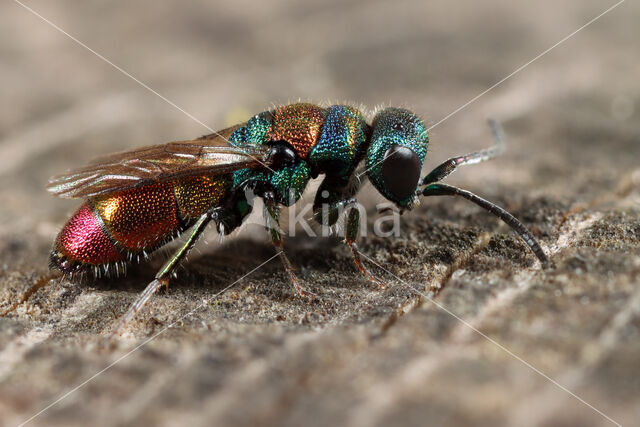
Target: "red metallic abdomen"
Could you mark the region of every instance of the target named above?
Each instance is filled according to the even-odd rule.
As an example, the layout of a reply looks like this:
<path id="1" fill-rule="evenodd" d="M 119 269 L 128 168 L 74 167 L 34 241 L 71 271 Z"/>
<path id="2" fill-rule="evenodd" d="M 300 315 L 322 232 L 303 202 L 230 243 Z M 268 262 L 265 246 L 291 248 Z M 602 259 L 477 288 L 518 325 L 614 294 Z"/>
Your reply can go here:
<path id="1" fill-rule="evenodd" d="M 80 207 L 63 228 L 56 239 L 51 257 L 51 265 L 65 272 L 79 271 L 85 267 L 96 267 L 125 261 L 154 250 L 176 237 L 178 233 L 189 227 L 191 223 L 211 207 L 219 203 L 229 190 L 230 180 L 227 176 L 198 176 L 172 181 L 158 182 L 153 184 L 89 199 Z"/>

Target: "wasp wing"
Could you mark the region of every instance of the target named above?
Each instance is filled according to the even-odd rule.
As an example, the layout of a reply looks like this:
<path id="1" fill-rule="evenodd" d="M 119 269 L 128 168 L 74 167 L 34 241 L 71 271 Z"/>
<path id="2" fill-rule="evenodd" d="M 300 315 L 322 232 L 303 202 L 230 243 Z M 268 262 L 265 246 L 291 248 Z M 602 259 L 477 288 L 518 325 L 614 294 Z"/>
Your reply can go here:
<path id="1" fill-rule="evenodd" d="M 180 141 L 146 147 L 132 151 L 117 153 L 98 158 L 85 167 L 52 178 L 47 187 L 48 191 L 59 197 L 70 198 L 84 198 L 121 191 L 159 181 L 204 174 L 224 174 L 245 168 L 268 168 L 268 148 L 263 146 L 248 146 L 240 148 L 229 144 L 228 138 L 239 125 L 214 134 L 205 136 L 195 140 Z"/>

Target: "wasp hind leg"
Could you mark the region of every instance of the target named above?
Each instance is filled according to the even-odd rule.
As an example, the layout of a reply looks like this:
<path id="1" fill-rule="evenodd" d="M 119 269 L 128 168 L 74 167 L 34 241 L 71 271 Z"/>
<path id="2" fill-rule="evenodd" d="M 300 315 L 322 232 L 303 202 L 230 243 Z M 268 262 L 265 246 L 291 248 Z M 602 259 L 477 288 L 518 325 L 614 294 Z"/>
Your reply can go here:
<path id="1" fill-rule="evenodd" d="M 136 315 L 144 306 L 155 292 L 163 286 L 168 287 L 170 278 L 175 271 L 193 247 L 211 220 L 217 220 L 218 216 L 218 211 L 213 211 L 202 215 L 193 226 L 187 239 L 184 243 L 163 266 L 156 275 L 154 280 L 140 293 L 136 300 L 129 308 L 120 320 L 115 328 L 109 336 L 109 340 L 112 340 Z"/>
<path id="2" fill-rule="evenodd" d="M 317 296 L 317 295 L 307 290 L 301 286 L 290 261 L 284 251 L 283 239 L 280 230 L 279 221 L 280 209 L 272 194 L 265 194 L 264 198 L 265 210 L 267 224 L 272 242 L 278 253 L 292 285 L 295 291 L 298 295 L 311 301 Z"/>

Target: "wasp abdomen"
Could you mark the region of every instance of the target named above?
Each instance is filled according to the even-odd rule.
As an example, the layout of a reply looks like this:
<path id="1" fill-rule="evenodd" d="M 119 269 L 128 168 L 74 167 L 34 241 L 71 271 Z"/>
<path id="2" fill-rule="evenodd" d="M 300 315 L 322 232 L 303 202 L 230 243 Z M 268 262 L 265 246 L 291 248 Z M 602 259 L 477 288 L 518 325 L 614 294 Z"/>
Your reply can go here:
<path id="1" fill-rule="evenodd" d="M 207 176 L 197 176 L 171 181 L 159 182 L 124 191 L 91 198 L 80 207 L 63 228 L 57 237 L 51 257 L 51 264 L 65 272 L 79 271 L 85 267 L 95 267 L 124 261 L 156 249 L 174 238 L 211 207 L 219 203 L 229 190 L 230 180 L 228 176 L 211 177 Z"/>
<path id="2" fill-rule="evenodd" d="M 100 220 L 88 202 L 85 202 L 74 214 L 63 228 L 56 239 L 50 260 L 50 264 L 64 272 L 72 272 L 80 270 L 81 266 L 85 264 L 103 264 L 120 261 L 125 259 L 124 255 L 120 252 L 105 230 Z"/>

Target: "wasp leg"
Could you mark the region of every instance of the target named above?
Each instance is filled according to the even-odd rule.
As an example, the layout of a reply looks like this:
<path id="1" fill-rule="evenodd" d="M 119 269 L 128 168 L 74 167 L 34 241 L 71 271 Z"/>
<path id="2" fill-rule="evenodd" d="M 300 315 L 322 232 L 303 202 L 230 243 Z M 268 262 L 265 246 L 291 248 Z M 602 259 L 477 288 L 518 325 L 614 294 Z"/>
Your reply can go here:
<path id="1" fill-rule="evenodd" d="M 63 277 L 62 273 L 58 271 L 54 271 L 38 279 L 35 284 L 30 287 L 25 291 L 20 299 L 12 304 L 9 308 L 4 311 L 0 313 L 0 317 L 3 317 L 12 312 L 21 304 L 25 302 L 35 293 L 40 289 L 50 284 L 51 280 Z"/>
<path id="2" fill-rule="evenodd" d="M 322 200 L 317 198 L 314 208 L 314 219 L 319 223 L 326 226 L 334 225 L 338 220 L 341 215 L 346 213 L 345 242 L 350 248 L 354 258 L 354 262 L 363 276 L 368 280 L 376 284 L 382 289 L 387 285 L 368 271 L 362 262 L 356 241 L 358 236 L 358 232 L 360 227 L 360 213 L 358 207 L 358 203 L 355 198 L 351 198 L 337 201 L 327 205 L 321 203 Z M 325 195 L 325 199 L 331 197 L 330 193 Z"/>
<path id="3" fill-rule="evenodd" d="M 422 185 L 425 185 L 442 180 L 454 171 L 457 167 L 482 162 L 497 157 L 505 151 L 506 147 L 502 127 L 495 120 L 489 119 L 489 124 L 492 130 L 495 140 L 494 146 L 475 152 L 470 153 L 465 155 L 451 158 L 447 160 L 432 170 L 422 181 Z"/>
<path id="4" fill-rule="evenodd" d="M 310 301 L 317 295 L 307 290 L 301 286 L 290 261 L 284 251 L 283 239 L 280 230 L 279 221 L 280 209 L 272 194 L 265 194 L 264 199 L 266 220 L 272 242 L 279 254 L 280 258 L 287 273 L 290 281 L 296 293 Z"/>
<path id="5" fill-rule="evenodd" d="M 156 275 L 154 280 L 148 285 L 129 308 L 120 320 L 115 328 L 109 336 L 109 340 L 113 339 L 129 321 L 133 319 L 136 315 L 144 306 L 155 292 L 162 286 L 168 287 L 169 281 L 171 276 L 193 247 L 203 232 L 210 221 L 218 218 L 217 212 L 208 212 L 199 218 L 192 228 L 188 238 L 184 243 L 163 266 Z"/>
<path id="6" fill-rule="evenodd" d="M 363 264 L 361 260 L 360 255 L 356 241 L 360 225 L 360 213 L 357 206 L 352 206 L 348 212 L 345 234 L 345 241 L 349 246 L 353 255 L 355 263 L 365 278 L 376 284 L 382 289 L 386 287 L 386 284 L 381 280 L 370 273 Z"/>
<path id="7" fill-rule="evenodd" d="M 515 231 L 524 241 L 540 261 L 544 269 L 549 266 L 550 262 L 547 256 L 535 238 L 521 222 L 511 214 L 501 207 L 478 196 L 471 192 L 456 187 L 441 183 L 432 183 L 417 193 L 424 196 L 440 196 L 444 195 L 453 196 L 460 196 L 474 203 L 493 214 L 501 219 Z"/>

